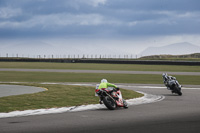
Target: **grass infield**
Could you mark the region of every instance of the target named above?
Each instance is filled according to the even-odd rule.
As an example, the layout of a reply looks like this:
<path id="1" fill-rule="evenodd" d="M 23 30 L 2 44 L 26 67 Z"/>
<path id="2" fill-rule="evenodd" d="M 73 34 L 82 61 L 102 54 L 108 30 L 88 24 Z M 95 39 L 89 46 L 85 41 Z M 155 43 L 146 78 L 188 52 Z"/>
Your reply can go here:
<path id="1" fill-rule="evenodd" d="M 28 85 L 48 88 L 48 91 L 38 93 L 15 96 L 4 97 L 0 98 L 0 112 L 8 112 L 18 110 L 36 109 L 57 107 L 76 106 L 84 104 L 93 104 L 98 103 L 98 97 L 94 97 L 94 87 L 73 86 L 65 85 L 50 85 L 38 84 L 44 82 L 100 82 L 101 78 L 106 78 L 109 82 L 114 83 L 131 83 L 154 84 L 163 84 L 162 79 L 162 75 L 140 74 L 117 74 L 83 73 L 67 73 L 45 72 L 22 72 L 4 71 L 0 71 L 0 82 L 29 82 L 29 84 L 22 84 L 24 85 Z M 144 65 L 122 64 L 97 64 L 65 63 L 44 63 L 12 62 L 0 62 L 0 68 L 18 68 L 41 69 L 69 69 L 92 70 L 110 70 L 143 71 L 166 71 L 189 72 L 200 72 L 200 66 L 179 66 L 157 65 Z M 200 76 L 172 75 L 175 76 L 181 85 L 200 85 Z M 130 90 L 125 90 L 121 89 L 124 98 L 126 99 L 135 98 L 143 95 Z"/>
<path id="2" fill-rule="evenodd" d="M 39 84 L 33 83 L 35 84 L 19 84 L 22 85 L 27 85 L 32 86 L 43 87 L 48 89 L 48 91 L 41 92 L 32 94 L 27 94 L 15 96 L 4 97 L 0 98 L 0 112 L 7 112 L 19 110 L 39 109 L 44 108 L 54 108 L 63 107 L 74 106 L 92 104 L 97 104 L 99 99 L 99 98 L 94 96 L 94 87 L 79 86 L 65 85 L 57 85 Z M 122 89 L 121 90 L 124 99 L 130 99 L 140 97 L 144 95 L 134 91 Z"/>

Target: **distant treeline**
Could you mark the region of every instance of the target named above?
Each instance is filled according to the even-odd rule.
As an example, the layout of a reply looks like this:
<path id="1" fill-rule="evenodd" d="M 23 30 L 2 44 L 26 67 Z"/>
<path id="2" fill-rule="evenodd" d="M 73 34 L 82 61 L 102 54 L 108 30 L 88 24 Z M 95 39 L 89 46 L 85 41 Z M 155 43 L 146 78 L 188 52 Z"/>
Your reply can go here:
<path id="1" fill-rule="evenodd" d="M 180 59 L 195 58 L 200 58 L 200 53 L 195 53 L 191 54 L 179 55 L 158 55 L 144 56 L 139 59 L 177 59 L 175 58 Z"/>

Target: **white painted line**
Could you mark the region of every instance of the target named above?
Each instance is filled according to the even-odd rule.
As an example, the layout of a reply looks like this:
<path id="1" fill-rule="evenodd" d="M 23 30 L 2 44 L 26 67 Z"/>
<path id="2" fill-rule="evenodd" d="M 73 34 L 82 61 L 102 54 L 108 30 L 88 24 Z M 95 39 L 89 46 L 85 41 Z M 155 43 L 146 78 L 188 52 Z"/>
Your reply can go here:
<path id="1" fill-rule="evenodd" d="M 129 105 L 137 105 L 141 104 L 150 103 L 157 102 L 162 100 L 166 97 L 162 95 L 155 95 L 144 93 L 140 91 L 136 91 L 139 93 L 145 94 L 144 95 L 144 96 L 140 98 L 126 100 Z"/>
<path id="2" fill-rule="evenodd" d="M 56 113 L 73 112 L 82 111 L 91 110 L 102 109 L 106 109 L 106 107 L 102 104 L 93 104 L 89 105 L 85 105 L 79 106 L 67 107 L 57 108 L 43 109 L 31 110 L 19 111 L 15 111 L 7 113 L 0 113 L 0 118 L 15 117 L 25 116 L 36 115 L 51 114 Z M 157 102 L 162 100 L 166 97 L 163 96 L 147 94 L 142 92 L 138 92 L 144 94 L 144 96 L 140 98 L 131 99 L 127 100 L 128 105 L 134 106 L 135 105 L 145 104 L 148 103 Z"/>
<path id="3" fill-rule="evenodd" d="M 57 108 L 43 109 L 31 110 L 19 111 L 15 111 L 7 113 L 0 113 L 0 118 L 15 117 L 25 116 L 36 115 L 51 114 L 56 113 L 73 112 L 81 111 L 92 110 L 101 109 L 105 109 L 107 108 L 103 105 L 97 104 L 92 104 L 90 105 L 85 105 L 79 106 L 67 107 Z M 148 94 L 141 92 L 138 93 L 143 93 L 144 95 L 143 97 L 132 99 L 126 100 L 129 106 L 133 106 L 143 104 L 157 102 L 163 100 L 165 97 L 161 95 L 156 95 Z M 167 87 L 151 86 L 135 86 L 127 85 L 129 86 L 123 85 L 119 85 L 122 86 L 130 87 L 145 88 L 160 88 L 162 89 Z M 71 83 L 67 85 L 74 85 L 95 86 L 92 84 L 71 84 Z M 183 87 L 183 89 L 197 89 L 199 90 L 200 88 L 189 88 Z M 61 84 L 59 83 L 41 83 L 44 84 Z"/>
<path id="4" fill-rule="evenodd" d="M 183 89 L 187 90 L 186 89 L 190 90 L 194 89 L 192 90 L 200 90 L 200 88 L 192 88 L 182 87 L 182 89 Z"/>
<path id="5" fill-rule="evenodd" d="M 163 87 L 153 86 L 136 86 L 139 88 L 151 88 L 162 89 L 167 87 Z"/>
<path id="6" fill-rule="evenodd" d="M 134 87 L 141 88 L 149 88 L 162 89 L 168 89 L 166 87 L 162 87 L 154 86 L 136 86 Z M 187 90 L 185 89 L 192 90 L 192 89 L 195 90 L 200 90 L 200 88 L 193 88 L 187 87 L 183 87 L 180 89 L 184 89 Z"/>
<path id="7" fill-rule="evenodd" d="M 165 87 L 161 86 L 136 86 L 132 85 L 134 86 L 128 85 L 129 86 L 123 85 L 118 85 L 121 87 L 125 86 L 128 87 L 141 88 L 148 88 L 161 89 L 168 89 L 164 86 Z M 180 88 L 182 89 L 184 89 L 187 90 L 185 89 L 192 90 L 200 90 L 200 88 L 184 87 Z"/>

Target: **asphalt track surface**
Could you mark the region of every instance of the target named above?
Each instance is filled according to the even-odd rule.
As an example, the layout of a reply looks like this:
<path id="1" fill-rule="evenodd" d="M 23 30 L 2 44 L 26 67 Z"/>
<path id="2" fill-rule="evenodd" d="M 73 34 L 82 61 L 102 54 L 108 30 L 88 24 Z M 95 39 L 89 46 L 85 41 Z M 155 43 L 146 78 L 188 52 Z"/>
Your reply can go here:
<path id="1" fill-rule="evenodd" d="M 3 97 L 13 95 L 17 95 L 26 94 L 35 93 L 43 91 L 45 91 L 45 90 L 44 88 L 29 86 L 13 85 L 0 85 L 0 97 Z"/>
<path id="2" fill-rule="evenodd" d="M 131 106 L 127 109 L 122 108 L 112 111 L 107 109 L 93 110 L 77 112 L 69 112 L 57 114 L 38 115 L 34 116 L 19 117 L 5 118 L 0 119 L 0 132 L 2 133 L 6 132 L 7 133 L 30 133 L 34 132 L 41 133 L 82 133 L 107 133 L 114 132 L 146 133 L 196 133 L 200 132 L 200 90 L 200 86 L 191 86 L 191 89 L 182 89 L 183 96 L 179 96 L 172 94 L 167 89 L 161 88 L 164 86 L 158 85 L 143 85 L 123 84 L 124 88 L 133 90 L 138 91 L 142 91 L 146 93 L 158 95 L 164 95 L 165 99 L 161 101 L 153 103 Z"/>
<path id="3" fill-rule="evenodd" d="M 102 73 L 119 74 L 160 74 L 160 75 L 164 72 L 159 71 L 125 71 L 109 70 L 77 70 L 61 69 L 24 69 L 8 68 L 0 68 L 0 71 L 10 71 L 27 72 L 65 72 L 82 73 Z M 166 73 L 174 75 L 200 75 L 200 72 L 165 72 Z"/>

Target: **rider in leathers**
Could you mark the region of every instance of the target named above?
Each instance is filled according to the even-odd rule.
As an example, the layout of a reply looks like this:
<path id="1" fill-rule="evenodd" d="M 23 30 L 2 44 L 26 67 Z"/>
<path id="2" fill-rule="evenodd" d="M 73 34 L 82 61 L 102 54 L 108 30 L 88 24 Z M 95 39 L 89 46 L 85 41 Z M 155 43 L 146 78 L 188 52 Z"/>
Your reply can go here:
<path id="1" fill-rule="evenodd" d="M 170 88 L 172 84 L 176 81 L 176 82 L 179 86 L 180 88 L 181 86 L 178 82 L 175 77 L 171 76 L 168 76 L 167 73 L 163 73 L 163 81 L 168 90 L 171 90 L 171 88 Z M 172 90 L 172 92 L 173 92 L 173 91 Z"/>
<path id="2" fill-rule="evenodd" d="M 99 85 L 98 89 L 97 89 L 94 91 L 98 94 L 101 90 L 101 89 L 105 88 L 105 89 L 109 87 L 113 87 L 117 89 L 119 89 L 116 85 L 109 83 L 108 82 L 106 79 L 102 79 L 100 84 Z M 101 98 L 99 102 L 100 102 L 101 105 L 102 103 L 102 99 Z"/>

